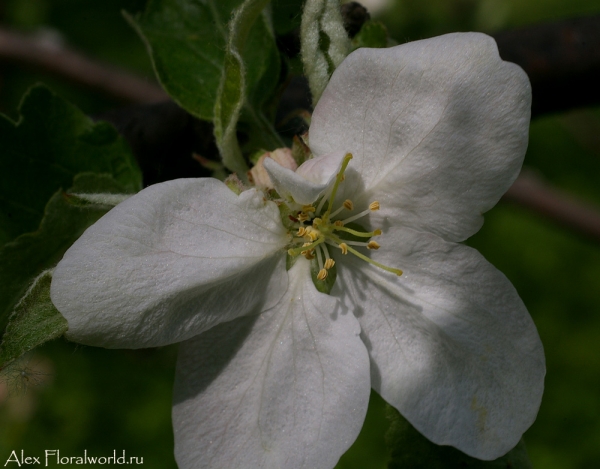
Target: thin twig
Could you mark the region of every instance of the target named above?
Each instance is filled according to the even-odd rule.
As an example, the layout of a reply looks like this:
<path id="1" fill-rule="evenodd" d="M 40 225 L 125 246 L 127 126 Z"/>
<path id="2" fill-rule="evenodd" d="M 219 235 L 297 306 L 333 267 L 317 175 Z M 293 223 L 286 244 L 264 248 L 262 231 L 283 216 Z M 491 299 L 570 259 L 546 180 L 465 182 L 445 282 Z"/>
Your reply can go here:
<path id="1" fill-rule="evenodd" d="M 20 33 L 0 28 L 0 59 L 6 59 L 30 65 L 101 91 L 112 96 L 129 102 L 148 103 L 163 101 L 168 99 L 167 95 L 161 88 L 130 73 L 100 62 L 92 60 L 74 51 L 47 40 L 27 36 Z"/>
<path id="2" fill-rule="evenodd" d="M 600 15 L 586 17 L 562 20 L 557 22 L 533 25 L 523 28 L 506 31 L 492 35 L 497 42 L 501 58 L 516 63 L 526 71 L 532 84 L 533 93 L 532 116 L 561 111 L 578 107 L 600 104 L 600 27 Z"/>
<path id="3" fill-rule="evenodd" d="M 600 241 L 600 209 L 575 198 L 570 195 L 551 186 L 534 173 L 524 170 L 512 186 L 504 196 L 503 200 L 514 202 L 531 210 L 561 225 L 596 241 Z"/>

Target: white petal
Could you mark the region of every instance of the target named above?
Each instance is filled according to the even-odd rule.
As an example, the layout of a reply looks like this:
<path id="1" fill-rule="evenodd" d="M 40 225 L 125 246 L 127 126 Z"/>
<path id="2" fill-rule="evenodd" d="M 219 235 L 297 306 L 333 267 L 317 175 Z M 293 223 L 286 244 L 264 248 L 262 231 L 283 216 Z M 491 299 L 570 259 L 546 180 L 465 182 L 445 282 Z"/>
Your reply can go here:
<path id="1" fill-rule="evenodd" d="M 219 326 L 181 345 L 175 385 L 173 414 L 176 458 L 180 469 L 264 468 L 269 469 L 331 469 L 358 435 L 366 413 L 370 389 L 368 354 L 359 336 L 360 330 L 358 322 L 351 313 L 342 311 L 339 302 L 330 296 L 317 292 L 310 278 L 308 261 L 300 259 L 289 272 L 289 290 L 277 306 L 257 317 L 245 317 Z"/>
<path id="2" fill-rule="evenodd" d="M 437 234 L 449 240 L 464 240 L 479 229 L 483 221 L 481 214 L 493 206 L 518 175 L 527 146 L 531 91 L 527 76 L 519 66 L 500 60 L 494 39 L 479 33 L 448 34 L 387 49 L 359 49 L 348 56 L 334 74 L 314 112 L 310 129 L 310 147 L 316 156 L 336 151 L 353 153 L 354 158 L 349 165 L 342 198 L 351 198 L 359 208 L 375 199 L 381 202 L 380 217 L 388 217 L 391 225 L 401 224 Z M 366 191 L 365 200 L 358 200 L 353 193 Z"/>
<path id="3" fill-rule="evenodd" d="M 212 179 L 181 179 L 151 186 L 120 204 L 85 232 L 67 252 L 54 272 L 51 293 L 52 301 L 69 322 L 68 338 L 81 343 L 112 348 L 134 348 L 163 345 L 189 338 L 219 323 L 244 315 L 267 303 L 277 302 L 286 288 L 284 258 L 281 249 L 287 242 L 286 232 L 281 223 L 279 212 L 274 203 L 265 201 L 262 192 L 251 190 L 237 196 L 222 183 Z"/>
<path id="4" fill-rule="evenodd" d="M 333 152 L 333 153 L 309 160 L 302 164 L 295 172 L 280 165 L 270 158 L 265 159 L 263 164 L 269 175 L 278 193 L 285 198 L 290 198 L 297 203 L 302 204 L 309 204 L 313 202 L 324 193 L 334 180 L 341 167 L 346 152 Z"/>
<path id="5" fill-rule="evenodd" d="M 372 360 L 372 386 L 424 435 L 437 444 L 452 445 L 472 456 L 482 459 L 494 459 L 509 451 L 535 419 L 541 400 L 545 367 L 542 344 L 529 314 L 509 281 L 476 251 L 463 245 L 444 241 L 435 235 L 420 233 L 410 229 L 392 229 L 381 237 L 381 248 L 371 257 L 382 263 L 403 269 L 405 274 L 398 277 L 347 256 L 350 266 L 339 264 L 337 292 L 345 301 L 356 304 L 355 314 L 359 317 L 363 336 Z"/>

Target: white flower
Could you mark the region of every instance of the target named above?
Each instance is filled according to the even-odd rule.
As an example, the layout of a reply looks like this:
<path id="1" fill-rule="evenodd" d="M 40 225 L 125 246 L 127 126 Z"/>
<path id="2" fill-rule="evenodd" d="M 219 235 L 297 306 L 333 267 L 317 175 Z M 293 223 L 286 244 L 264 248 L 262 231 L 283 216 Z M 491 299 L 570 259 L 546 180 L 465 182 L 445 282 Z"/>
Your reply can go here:
<path id="1" fill-rule="evenodd" d="M 220 182 L 209 179 L 181 179 L 151 186 L 116 207 L 90 229 L 72 246 L 54 272 L 52 300 L 69 322 L 68 338 L 90 345 L 131 348 L 157 346 L 182 341 L 175 385 L 173 413 L 177 462 L 183 468 L 332 468 L 358 435 L 365 415 L 371 386 L 434 443 L 452 445 L 480 459 L 495 459 L 512 448 L 535 418 L 543 391 L 544 361 L 542 346 L 530 316 L 509 281 L 474 250 L 459 243 L 480 229 L 483 217 L 517 177 L 527 145 L 531 87 L 523 70 L 500 59 L 494 41 L 485 35 L 470 33 L 449 35 L 382 50 L 358 49 L 338 67 L 313 114 L 309 136 L 311 149 L 316 156 L 294 172 L 266 159 L 265 166 L 280 195 L 288 200 L 293 218 L 306 218 L 304 231 L 257 188 L 235 195 Z M 377 239 L 381 249 L 353 248 L 368 261 L 343 250 L 334 221 L 365 212 L 358 222 Z M 326 256 L 334 259 L 337 278 L 330 295 L 318 292 L 311 278 L 309 261 L 299 254 L 304 242 L 328 241 L 304 248 L 306 258 L 321 255 L 319 270 L 334 271 Z M 286 271 L 287 250 L 297 257 L 293 267 Z M 352 201 L 333 217 L 333 212 L 347 199 Z M 380 210 L 369 211 L 372 202 L 379 201 Z"/>

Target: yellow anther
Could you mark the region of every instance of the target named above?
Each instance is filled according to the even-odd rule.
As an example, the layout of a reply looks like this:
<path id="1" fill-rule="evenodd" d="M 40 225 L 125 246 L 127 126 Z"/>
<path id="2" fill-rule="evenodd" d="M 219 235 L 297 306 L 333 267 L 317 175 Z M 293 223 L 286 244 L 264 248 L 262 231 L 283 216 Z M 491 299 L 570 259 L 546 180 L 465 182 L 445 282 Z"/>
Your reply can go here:
<path id="1" fill-rule="evenodd" d="M 302 212 L 307 213 L 315 212 L 316 210 L 314 206 L 310 205 L 306 205 L 302 207 Z"/>
<path id="2" fill-rule="evenodd" d="M 328 270 L 332 268 L 335 264 L 335 261 L 332 259 L 330 258 L 326 260 L 324 264 L 324 268 Z"/>
<path id="3" fill-rule="evenodd" d="M 344 223 L 340 220 L 338 220 L 334 222 L 334 225 L 340 227 L 344 226 Z"/>
<path id="4" fill-rule="evenodd" d="M 314 249 L 310 248 L 312 249 L 309 249 L 301 251 L 301 254 L 308 258 L 307 255 L 311 255 L 311 257 L 314 253 Z M 302 245 L 302 247 L 306 247 L 311 246 L 312 243 L 307 242 Z"/>
<path id="5" fill-rule="evenodd" d="M 381 229 L 377 229 L 373 231 L 373 235 L 376 236 L 378 236 L 382 234 L 382 233 Z"/>
<path id="6" fill-rule="evenodd" d="M 347 244 L 342 242 L 342 243 L 339 244 L 339 248 L 341 249 L 342 254 L 346 255 L 348 252 L 348 248 Z"/>
<path id="7" fill-rule="evenodd" d="M 352 210 L 354 207 L 353 203 L 350 199 L 346 199 L 343 203 L 344 208 L 345 208 L 348 210 Z"/>
<path id="8" fill-rule="evenodd" d="M 323 280 L 326 278 L 327 278 L 328 274 L 327 270 L 324 268 L 320 270 L 317 276 L 317 279 L 322 281 Z"/>
<path id="9" fill-rule="evenodd" d="M 378 201 L 374 201 L 369 205 L 369 209 L 372 211 L 375 211 L 380 209 L 380 205 Z"/>
<path id="10" fill-rule="evenodd" d="M 303 222 L 309 220 L 309 216 L 306 214 L 301 212 L 297 215 L 297 219 L 301 222 Z"/>
<path id="11" fill-rule="evenodd" d="M 380 245 L 375 241 L 372 240 L 368 242 L 367 247 L 369 249 L 371 249 L 376 250 L 380 248 Z"/>
<path id="12" fill-rule="evenodd" d="M 313 226 L 317 226 L 321 224 L 322 223 L 322 219 L 320 218 L 314 218 L 313 221 Z"/>
<path id="13" fill-rule="evenodd" d="M 305 232 L 305 236 L 307 236 L 312 241 L 316 241 L 320 234 L 320 232 L 316 229 L 312 227 L 308 226 L 310 227 L 306 227 Z"/>
<path id="14" fill-rule="evenodd" d="M 300 227 L 297 232 L 297 235 L 301 237 L 304 237 L 306 234 L 306 228 L 304 227 Z"/>
<path id="15" fill-rule="evenodd" d="M 304 251 L 302 254 L 307 260 L 311 260 L 315 258 L 314 254 L 314 250 L 310 250 L 312 251 Z"/>

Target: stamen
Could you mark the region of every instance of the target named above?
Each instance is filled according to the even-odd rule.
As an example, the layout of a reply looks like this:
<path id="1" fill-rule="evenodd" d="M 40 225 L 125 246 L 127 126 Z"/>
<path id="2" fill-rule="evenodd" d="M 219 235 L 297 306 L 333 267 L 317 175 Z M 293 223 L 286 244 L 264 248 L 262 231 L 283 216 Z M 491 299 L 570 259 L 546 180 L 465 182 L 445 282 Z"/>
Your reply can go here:
<path id="1" fill-rule="evenodd" d="M 316 250 L 317 259 L 320 272 L 324 270 L 322 254 L 322 246 L 318 246 Z"/>
<path id="2" fill-rule="evenodd" d="M 314 241 L 319 237 L 320 233 L 318 230 L 310 226 L 307 226 L 305 230 L 305 236 L 307 236 L 312 241 Z"/>
<path id="3" fill-rule="evenodd" d="M 325 256 L 325 261 L 324 268 L 328 270 L 332 268 L 335 264 L 334 260 L 330 258 L 328 250 L 325 246 L 320 246 L 322 249 Z"/>
<path id="4" fill-rule="evenodd" d="M 337 231 L 342 231 L 347 232 L 354 235 L 358 237 L 366 237 L 371 238 L 369 237 L 377 236 L 381 234 L 381 230 L 376 230 L 372 232 L 362 232 L 345 227 L 341 226 L 334 225 L 334 230 Z"/>
<path id="5" fill-rule="evenodd" d="M 379 263 L 373 260 L 354 249 L 350 247 L 347 247 L 348 250 L 361 259 L 378 267 L 389 272 L 394 273 L 399 276 L 401 276 L 403 272 L 399 269 L 394 269 Z"/>
<path id="6" fill-rule="evenodd" d="M 303 253 L 303 251 L 309 251 L 313 249 L 325 241 L 325 238 L 321 237 L 314 242 L 312 243 L 305 243 L 303 246 L 295 248 L 288 249 L 288 254 L 293 257 Z"/>
<path id="7" fill-rule="evenodd" d="M 321 211 L 325 203 L 329 198 L 333 189 L 333 184 L 326 192 L 321 199 L 317 207 L 316 212 L 317 213 L 321 213 Z"/>
<path id="8" fill-rule="evenodd" d="M 366 215 L 373 211 L 380 210 L 380 201 L 374 201 L 369 204 L 368 208 L 343 220 L 329 221 L 344 210 L 352 211 L 355 207 L 351 199 L 347 199 L 332 213 L 333 206 L 340 183 L 345 179 L 344 173 L 353 155 L 348 152 L 344 158 L 340 169 L 336 176 L 335 181 L 316 204 L 303 205 L 301 210 L 297 212 L 297 219 L 290 215 L 288 216 L 295 224 L 296 233 L 290 231 L 289 236 L 296 246 L 287 250 L 290 256 L 303 255 L 307 259 L 311 260 L 316 258 L 318 270 L 317 279 L 323 282 L 328 276 L 328 271 L 334 267 L 337 263 L 330 257 L 328 248 L 325 244 L 337 247 L 341 250 L 342 255 L 346 255 L 350 252 L 359 258 L 379 268 L 397 275 L 402 275 L 402 270 L 386 266 L 357 251 L 353 246 L 376 250 L 380 248 L 380 244 L 371 238 L 382 234 L 382 229 L 375 229 L 369 233 L 350 228 L 345 225 Z M 341 238 L 339 232 L 344 232 L 358 238 L 363 238 L 365 241 L 352 241 Z M 326 201 L 328 204 L 327 210 L 323 212 Z M 306 225 L 301 225 L 307 221 Z"/>
<path id="9" fill-rule="evenodd" d="M 347 153 L 344 158 L 341 168 L 336 178 L 336 180 L 333 186 L 333 189 L 329 198 L 329 205 L 327 211 L 323 217 L 324 220 L 328 221 L 330 216 L 331 211 L 339 185 L 343 179 L 343 175 L 346 168 L 349 162 L 352 158 L 352 153 Z"/>
<path id="10" fill-rule="evenodd" d="M 343 224 L 347 224 L 370 213 L 370 209 L 367 209 L 346 219 L 342 220 Z"/>

